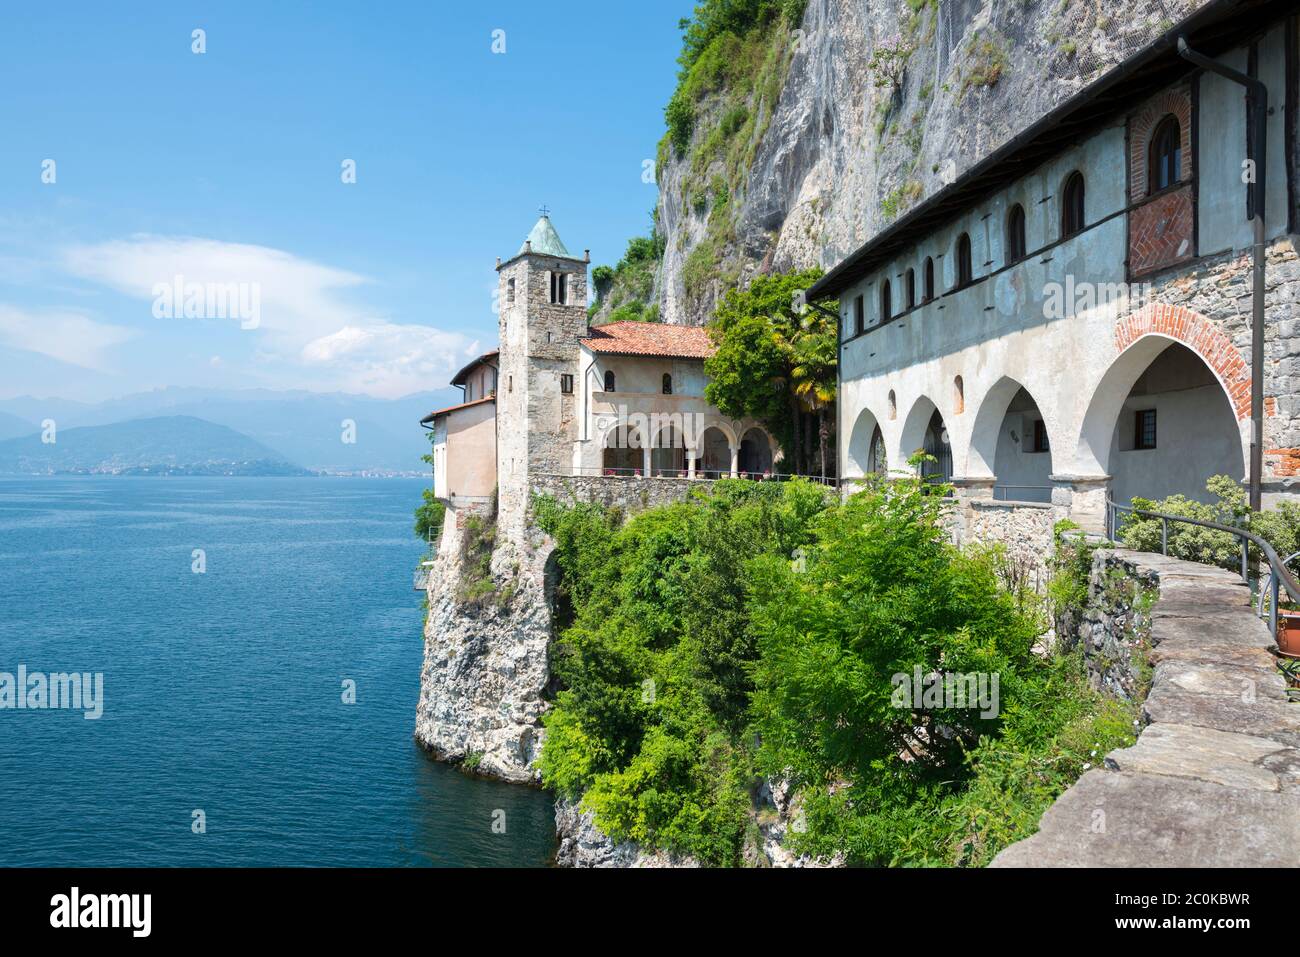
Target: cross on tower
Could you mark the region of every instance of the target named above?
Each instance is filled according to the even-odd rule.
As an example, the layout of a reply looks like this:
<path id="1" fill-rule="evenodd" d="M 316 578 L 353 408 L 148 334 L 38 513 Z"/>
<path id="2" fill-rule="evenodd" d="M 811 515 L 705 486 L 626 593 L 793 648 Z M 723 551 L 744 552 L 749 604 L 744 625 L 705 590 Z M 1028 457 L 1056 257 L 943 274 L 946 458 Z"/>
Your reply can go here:
<path id="1" fill-rule="evenodd" d="M 540 212 L 543 217 L 548 218 L 550 210 L 549 207 L 544 204 L 540 207 Z"/>

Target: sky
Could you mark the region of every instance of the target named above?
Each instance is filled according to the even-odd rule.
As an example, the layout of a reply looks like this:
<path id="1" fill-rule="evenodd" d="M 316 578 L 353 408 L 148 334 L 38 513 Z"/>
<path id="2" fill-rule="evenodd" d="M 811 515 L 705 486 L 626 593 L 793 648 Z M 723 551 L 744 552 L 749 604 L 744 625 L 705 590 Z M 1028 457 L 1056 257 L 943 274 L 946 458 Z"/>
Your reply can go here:
<path id="1" fill-rule="evenodd" d="M 590 247 L 593 264 L 616 262 L 630 237 L 648 232 L 657 189 L 642 176 L 663 132 L 663 108 L 675 84 L 680 19 L 691 12 L 692 0 L 580 0 L 560 6 L 512 2 L 187 0 L 78 1 L 67 3 L 7 3 L 0 35 L 0 400 L 26 394 L 92 401 L 168 386 L 342 391 L 391 398 L 443 387 L 468 358 L 496 345 L 495 260 L 515 254 L 545 203 L 565 244 L 577 254 Z"/>

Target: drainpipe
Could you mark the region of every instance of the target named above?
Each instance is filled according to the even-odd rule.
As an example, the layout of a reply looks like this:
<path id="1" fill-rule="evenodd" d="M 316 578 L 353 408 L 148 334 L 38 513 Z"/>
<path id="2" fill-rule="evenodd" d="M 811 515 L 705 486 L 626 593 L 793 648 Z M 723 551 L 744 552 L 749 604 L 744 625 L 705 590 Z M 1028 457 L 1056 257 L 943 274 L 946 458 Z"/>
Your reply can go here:
<path id="1" fill-rule="evenodd" d="M 1266 210 L 1267 126 L 1267 86 L 1261 81 L 1227 67 L 1213 59 L 1190 49 L 1182 36 L 1178 40 L 1179 55 L 1202 68 L 1247 88 L 1248 134 L 1255 163 L 1254 189 L 1248 210 L 1253 223 L 1252 267 L 1253 271 L 1253 290 L 1252 294 L 1251 409 L 1252 429 L 1249 486 L 1250 508 L 1258 512 L 1262 507 L 1264 330 Z"/>

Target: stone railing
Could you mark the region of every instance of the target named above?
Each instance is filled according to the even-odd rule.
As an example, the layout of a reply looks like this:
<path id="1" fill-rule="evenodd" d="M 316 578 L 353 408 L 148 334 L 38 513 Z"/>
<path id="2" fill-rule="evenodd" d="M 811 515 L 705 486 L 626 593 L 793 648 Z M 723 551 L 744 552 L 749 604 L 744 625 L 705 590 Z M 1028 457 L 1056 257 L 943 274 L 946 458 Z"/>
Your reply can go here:
<path id="1" fill-rule="evenodd" d="M 1300 705 L 1290 704 L 1273 655 L 1274 640 L 1252 609 L 1250 591 L 1236 573 L 1153 554 L 1103 549 L 1095 552 L 1088 605 L 1077 631 L 1096 684 L 1114 693 L 1141 699 L 1148 668 L 1154 666 L 1143 708 L 1144 727 L 1135 745 L 1106 754 L 1103 767 L 1088 771 L 1043 814 L 1038 833 L 1001 851 L 991 866 L 1187 867 L 1300 866 Z"/>

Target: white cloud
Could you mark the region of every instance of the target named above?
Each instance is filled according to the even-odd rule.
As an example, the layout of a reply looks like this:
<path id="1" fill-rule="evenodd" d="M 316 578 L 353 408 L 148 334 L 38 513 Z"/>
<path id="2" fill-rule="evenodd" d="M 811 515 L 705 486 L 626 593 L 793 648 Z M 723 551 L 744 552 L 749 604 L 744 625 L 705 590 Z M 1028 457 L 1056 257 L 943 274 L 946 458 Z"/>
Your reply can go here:
<path id="1" fill-rule="evenodd" d="M 137 335 L 134 330 L 95 321 L 84 314 L 69 310 L 47 310 L 33 311 L 0 304 L 0 344 L 18 349 L 37 353 L 84 368 L 99 371 L 108 371 L 108 352 Z"/>
<path id="2" fill-rule="evenodd" d="M 392 398 L 440 387 L 459 366 L 456 356 L 465 346 L 466 338 L 460 334 L 445 332 L 428 326 L 379 323 L 363 327 L 349 326 L 307 344 L 301 352 L 301 361 L 310 366 L 328 366 L 332 371 L 338 387 L 348 392 L 361 392 Z"/>
<path id="3" fill-rule="evenodd" d="M 358 320 L 358 309 L 341 297 L 342 292 L 368 282 L 363 276 L 310 261 L 275 248 L 188 237 L 167 237 L 142 234 L 127 239 L 72 247 L 65 252 L 64 263 L 73 274 L 104 284 L 133 297 L 152 302 L 156 284 L 172 284 L 178 275 L 188 284 L 256 284 L 260 291 L 261 328 L 291 349 Z"/>
<path id="4" fill-rule="evenodd" d="M 260 317 L 253 360 L 263 372 L 273 373 L 279 386 L 340 390 L 392 397 L 443 387 L 449 375 L 462 365 L 458 358 L 468 343 L 467 337 L 422 325 L 396 324 L 349 300 L 347 294 L 370 281 L 364 276 L 307 260 L 274 248 L 189 237 L 138 235 L 126 239 L 72 247 L 65 252 L 64 263 L 70 272 L 150 303 L 157 284 L 172 284 L 179 274 L 187 284 L 257 283 L 260 297 Z M 141 310 L 150 322 L 187 320 L 154 320 L 148 306 Z"/>

